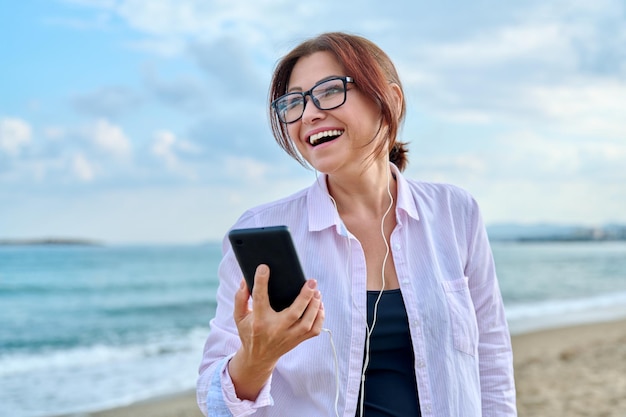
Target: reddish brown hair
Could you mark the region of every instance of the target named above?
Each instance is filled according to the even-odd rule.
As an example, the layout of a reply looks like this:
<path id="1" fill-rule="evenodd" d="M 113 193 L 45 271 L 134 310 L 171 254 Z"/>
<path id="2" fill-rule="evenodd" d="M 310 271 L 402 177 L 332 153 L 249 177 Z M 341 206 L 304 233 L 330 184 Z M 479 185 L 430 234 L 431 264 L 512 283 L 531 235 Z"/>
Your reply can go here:
<path id="1" fill-rule="evenodd" d="M 389 151 L 390 160 L 403 171 L 408 161 L 406 144 L 395 140 L 404 118 L 406 110 L 403 93 L 401 108 L 398 110 L 395 104 L 395 98 L 389 83 L 396 83 L 402 91 L 402 86 L 395 67 L 387 54 L 372 42 L 360 36 L 337 32 L 325 33 L 301 43 L 279 61 L 273 75 L 269 95 L 269 103 L 288 92 L 288 84 L 293 68 L 300 58 L 324 51 L 332 53 L 345 70 L 347 75 L 353 78 L 356 87 L 379 106 L 382 121 L 381 128 L 385 127 L 389 145 L 387 149 L 383 140 L 371 155 L 376 156 Z M 279 121 L 275 112 L 270 110 L 270 120 L 272 131 L 277 142 L 286 152 L 304 166 L 309 166 L 299 153 L 288 135 L 287 126 Z"/>

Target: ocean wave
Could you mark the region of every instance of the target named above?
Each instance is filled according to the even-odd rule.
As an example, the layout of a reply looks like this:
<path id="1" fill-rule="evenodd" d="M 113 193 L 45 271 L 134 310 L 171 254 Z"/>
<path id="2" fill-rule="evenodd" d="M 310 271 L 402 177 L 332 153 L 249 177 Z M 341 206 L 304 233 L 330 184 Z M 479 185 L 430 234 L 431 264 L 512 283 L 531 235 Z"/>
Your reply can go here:
<path id="1" fill-rule="evenodd" d="M 619 292 L 583 298 L 559 299 L 537 302 L 506 305 L 505 309 L 511 332 L 517 334 L 531 331 L 570 325 L 582 324 L 620 319 L 626 317 L 626 292 Z"/>
<path id="2" fill-rule="evenodd" d="M 97 345 L 61 350 L 49 350 L 25 354 L 13 354 L 0 356 L 0 401 L 3 411 L 14 417 L 38 417 L 94 411 L 122 405 L 154 397 L 188 390 L 194 387 L 202 352 L 202 348 L 208 329 L 196 328 L 182 335 L 168 334 L 139 345 Z"/>
<path id="3" fill-rule="evenodd" d="M 156 356 L 197 351 L 199 345 L 201 346 L 208 333 L 208 328 L 195 328 L 185 334 L 172 333 L 153 336 L 143 344 L 114 345 L 96 344 L 88 346 L 81 346 L 63 349 L 45 349 L 38 351 L 26 353 L 22 352 L 0 355 L 0 378 L 8 375 L 31 372 L 39 372 L 53 369 L 76 368 L 87 367 L 105 363 L 126 362 L 134 360 L 139 360 Z"/>
<path id="4" fill-rule="evenodd" d="M 194 300 L 191 296 L 175 301 L 166 302 L 157 300 L 149 304 L 110 306 L 102 307 L 101 312 L 109 316 L 120 316 L 124 317 L 145 316 L 157 317 L 159 315 L 170 315 L 184 313 L 193 314 L 197 312 L 201 312 L 207 309 L 207 307 L 214 309 L 217 305 L 213 300 L 207 301 L 206 297 L 202 295 L 196 295 Z"/>

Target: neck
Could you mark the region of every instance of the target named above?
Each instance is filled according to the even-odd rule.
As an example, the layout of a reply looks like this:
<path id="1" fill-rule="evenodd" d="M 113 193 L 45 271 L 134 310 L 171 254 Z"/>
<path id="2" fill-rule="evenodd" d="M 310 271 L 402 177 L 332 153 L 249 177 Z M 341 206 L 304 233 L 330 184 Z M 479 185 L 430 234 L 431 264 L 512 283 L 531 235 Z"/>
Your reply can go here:
<path id="1" fill-rule="evenodd" d="M 358 174 L 341 176 L 337 175 L 329 175 L 327 179 L 327 185 L 330 194 L 335 201 L 340 215 L 344 216 L 358 213 L 379 216 L 388 210 L 391 199 L 389 195 L 396 201 L 396 183 L 391 171 L 391 167 L 386 159 L 381 159 L 373 163 Z"/>

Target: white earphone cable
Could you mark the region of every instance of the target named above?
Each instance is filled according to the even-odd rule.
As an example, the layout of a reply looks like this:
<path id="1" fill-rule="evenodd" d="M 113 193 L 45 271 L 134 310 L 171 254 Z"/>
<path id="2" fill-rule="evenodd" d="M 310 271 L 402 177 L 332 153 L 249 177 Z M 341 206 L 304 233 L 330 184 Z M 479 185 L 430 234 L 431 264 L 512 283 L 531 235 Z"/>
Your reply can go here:
<path id="1" fill-rule="evenodd" d="M 370 339 L 376 323 L 378 310 L 378 306 L 385 288 L 385 271 L 386 265 L 390 252 L 390 247 L 385 234 L 384 227 L 384 223 L 387 216 L 393 207 L 394 199 L 390 189 L 390 170 L 387 168 L 387 193 L 390 199 L 390 203 L 381 220 L 380 231 L 385 244 L 386 251 L 383 259 L 381 271 L 381 287 L 374 305 L 373 319 L 371 327 L 369 326 L 366 315 L 358 308 L 354 302 L 354 297 L 352 300 L 354 306 L 364 319 L 366 327 L 365 356 L 361 376 L 359 402 L 360 417 L 364 416 L 365 379 L 365 375 L 370 359 Z M 335 366 L 336 393 L 335 398 L 335 415 L 338 416 L 339 385 L 339 376 L 338 359 L 337 354 L 332 336 L 332 332 L 328 329 L 324 328 L 323 330 L 329 334 L 331 346 L 334 354 Z M 346 265 L 346 275 L 351 283 L 351 240 L 346 229 L 346 237 L 348 245 L 348 253 Z M 328 192 L 328 194 L 338 214 L 338 209 L 337 204 L 333 197 Z M 321 188 L 319 181 L 319 177 L 316 170 L 316 181 Z"/>
<path id="2" fill-rule="evenodd" d="M 381 279 L 381 288 L 379 292 L 374 305 L 373 318 L 371 328 L 368 324 L 366 319 L 367 332 L 365 346 L 365 357 L 361 377 L 361 382 L 359 402 L 360 417 L 363 417 L 364 413 L 365 383 L 365 376 L 370 360 L 370 339 L 376 324 L 378 312 L 378 306 L 383 294 L 385 287 L 385 269 L 388 258 L 390 252 L 390 248 L 384 230 L 384 222 L 387 216 L 393 207 L 394 201 L 393 196 L 390 190 L 390 184 L 389 169 L 387 169 L 387 192 L 390 199 L 390 203 L 381 220 L 381 234 L 385 243 L 386 251 L 382 264 Z"/>

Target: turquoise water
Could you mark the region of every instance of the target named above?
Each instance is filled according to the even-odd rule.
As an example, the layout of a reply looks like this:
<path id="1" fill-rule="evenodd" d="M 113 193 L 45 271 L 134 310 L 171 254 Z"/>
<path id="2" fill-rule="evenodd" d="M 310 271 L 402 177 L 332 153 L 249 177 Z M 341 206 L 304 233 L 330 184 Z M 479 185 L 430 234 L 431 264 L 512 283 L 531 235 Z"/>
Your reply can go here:
<path id="1" fill-rule="evenodd" d="M 626 242 L 581 242 L 559 243 L 509 243 L 497 242 L 492 245 L 509 324 L 512 332 L 517 333 L 556 326 L 594 322 L 626 317 Z"/>
<path id="2" fill-rule="evenodd" d="M 213 314 L 220 249 L 218 243 L 200 246 L 145 247 L 119 247 L 47 246 L 0 247 L 0 416 L 35 417 L 100 409 L 193 388 L 209 321 Z M 608 319 L 626 315 L 626 242 L 598 243 L 508 243 L 494 242 L 493 249 L 508 318 L 512 331 L 519 332 L 556 325 Z"/>
<path id="3" fill-rule="evenodd" d="M 213 299 L 217 284 L 216 266 L 220 257 L 219 246 L 200 247 L 43 247 L 22 247 L 0 248 L 0 301 L 3 313 L 0 319 L 0 348 L 4 353 L 37 351 L 43 349 L 61 349 L 97 343 L 120 345 L 142 342 L 145 338 L 164 333 L 181 334 L 206 323 L 214 308 Z"/>
<path id="4" fill-rule="evenodd" d="M 204 339 L 208 331 L 208 323 L 214 312 L 220 247 L 216 244 L 202 246 L 150 247 L 84 247 L 80 246 L 0 247 L 0 415 L 14 417 L 45 416 L 105 408 L 193 388 Z"/>

